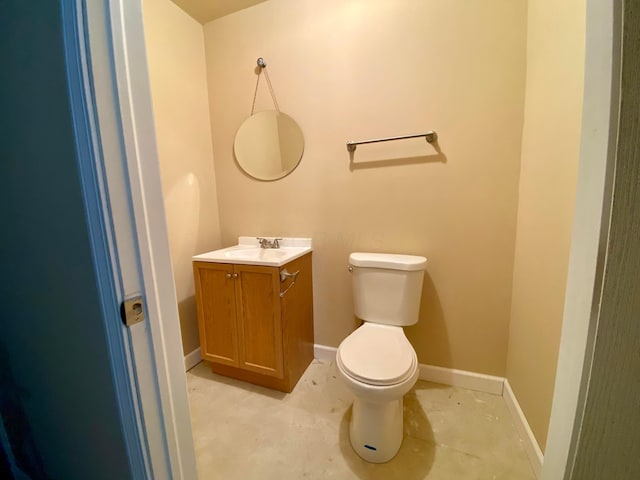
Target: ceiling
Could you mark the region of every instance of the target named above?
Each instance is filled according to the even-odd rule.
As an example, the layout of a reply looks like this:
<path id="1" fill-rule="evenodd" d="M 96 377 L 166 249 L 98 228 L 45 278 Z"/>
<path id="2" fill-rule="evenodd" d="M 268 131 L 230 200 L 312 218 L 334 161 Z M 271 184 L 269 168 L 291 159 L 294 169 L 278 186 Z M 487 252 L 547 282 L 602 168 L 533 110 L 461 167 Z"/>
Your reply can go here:
<path id="1" fill-rule="evenodd" d="M 192 17 L 202 24 L 209 22 L 215 19 L 258 4 L 267 0 L 171 0 Z"/>

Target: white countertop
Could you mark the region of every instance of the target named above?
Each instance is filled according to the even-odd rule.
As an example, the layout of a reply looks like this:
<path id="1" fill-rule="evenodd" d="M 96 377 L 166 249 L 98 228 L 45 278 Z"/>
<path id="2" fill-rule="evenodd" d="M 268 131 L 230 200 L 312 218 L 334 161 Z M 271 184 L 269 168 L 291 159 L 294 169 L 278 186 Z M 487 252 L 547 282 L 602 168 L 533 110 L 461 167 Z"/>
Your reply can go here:
<path id="1" fill-rule="evenodd" d="M 240 236 L 237 245 L 193 256 L 192 261 L 220 263 L 227 263 L 251 265 L 274 266 L 279 267 L 312 251 L 312 242 L 311 238 L 284 237 L 279 242 L 280 248 L 261 248 L 256 237 L 252 237 Z M 263 237 L 271 240 L 278 237 L 272 237 L 265 236 Z"/>

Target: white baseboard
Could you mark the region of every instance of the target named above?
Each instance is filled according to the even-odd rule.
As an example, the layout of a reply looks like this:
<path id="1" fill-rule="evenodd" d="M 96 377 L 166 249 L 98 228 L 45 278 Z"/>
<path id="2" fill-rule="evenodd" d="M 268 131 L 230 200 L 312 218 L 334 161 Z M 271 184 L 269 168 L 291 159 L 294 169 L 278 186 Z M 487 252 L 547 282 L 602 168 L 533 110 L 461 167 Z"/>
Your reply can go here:
<path id="1" fill-rule="evenodd" d="M 537 478 L 539 477 L 543 461 L 543 454 L 523 412 L 520 407 L 516 397 L 507 379 L 505 379 L 503 397 L 514 421 L 517 430 L 523 442 L 523 445 L 535 474 Z"/>
<path id="2" fill-rule="evenodd" d="M 419 364 L 420 379 L 433 382 L 475 390 L 498 395 L 502 395 L 503 381 L 503 377 L 497 377 L 471 372 L 440 367 L 422 364 Z M 316 359 L 324 361 L 334 361 L 336 356 L 337 348 L 318 344 L 314 344 L 314 355 Z"/>
<path id="3" fill-rule="evenodd" d="M 464 388 L 477 391 L 498 395 L 503 395 L 503 390 L 504 378 L 473 372 L 422 364 L 419 365 L 420 373 L 419 378 L 426 381 Z"/>
<path id="4" fill-rule="evenodd" d="M 314 357 L 319 360 L 330 362 L 335 360 L 337 348 L 323 345 L 319 344 L 314 344 Z"/>
<path id="5" fill-rule="evenodd" d="M 543 461 L 543 454 L 529 425 L 508 382 L 505 378 L 472 372 L 429 365 L 419 364 L 420 371 L 419 378 L 422 380 L 479 391 L 502 396 L 513 419 L 517 430 L 523 442 L 523 445 L 536 477 L 539 477 Z M 337 348 L 323 345 L 314 344 L 314 355 L 316 359 L 329 362 L 335 360 Z"/>
<path id="6" fill-rule="evenodd" d="M 185 371 L 188 371 L 202 361 L 201 351 L 200 346 L 188 354 L 184 356 Z"/>

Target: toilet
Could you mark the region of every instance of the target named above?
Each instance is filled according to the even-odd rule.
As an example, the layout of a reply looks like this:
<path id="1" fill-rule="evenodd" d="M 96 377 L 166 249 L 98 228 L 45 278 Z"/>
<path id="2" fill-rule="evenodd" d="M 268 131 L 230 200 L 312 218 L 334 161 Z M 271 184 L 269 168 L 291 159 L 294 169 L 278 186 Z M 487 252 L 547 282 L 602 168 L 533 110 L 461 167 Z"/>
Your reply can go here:
<path id="1" fill-rule="evenodd" d="M 351 445 L 358 455 L 368 462 L 383 463 L 392 459 L 400 448 L 403 437 L 403 397 L 416 383 L 419 373 L 417 356 L 402 327 L 417 323 L 418 319 L 424 272 L 427 260 L 420 256 L 374 253 L 352 253 L 349 258 L 355 315 L 365 322 L 345 339 L 338 348 L 336 356 L 337 369 L 340 376 L 355 396 L 349 428 Z"/>

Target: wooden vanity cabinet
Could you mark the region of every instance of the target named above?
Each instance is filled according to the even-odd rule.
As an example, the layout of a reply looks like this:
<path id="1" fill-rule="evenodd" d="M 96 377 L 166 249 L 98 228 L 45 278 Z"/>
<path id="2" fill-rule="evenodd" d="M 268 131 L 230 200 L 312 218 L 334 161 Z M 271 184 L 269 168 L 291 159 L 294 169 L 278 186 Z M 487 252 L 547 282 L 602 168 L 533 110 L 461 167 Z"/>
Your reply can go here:
<path id="1" fill-rule="evenodd" d="M 202 262 L 193 262 L 198 321 L 202 358 L 211 363 L 213 372 L 287 392 L 291 391 L 313 358 L 313 320 L 311 252 L 280 267 Z M 286 269 L 289 273 L 300 272 L 295 283 L 281 298 L 280 293 L 285 291 L 292 283 L 292 278 L 287 278 L 281 282 L 280 272 Z"/>

